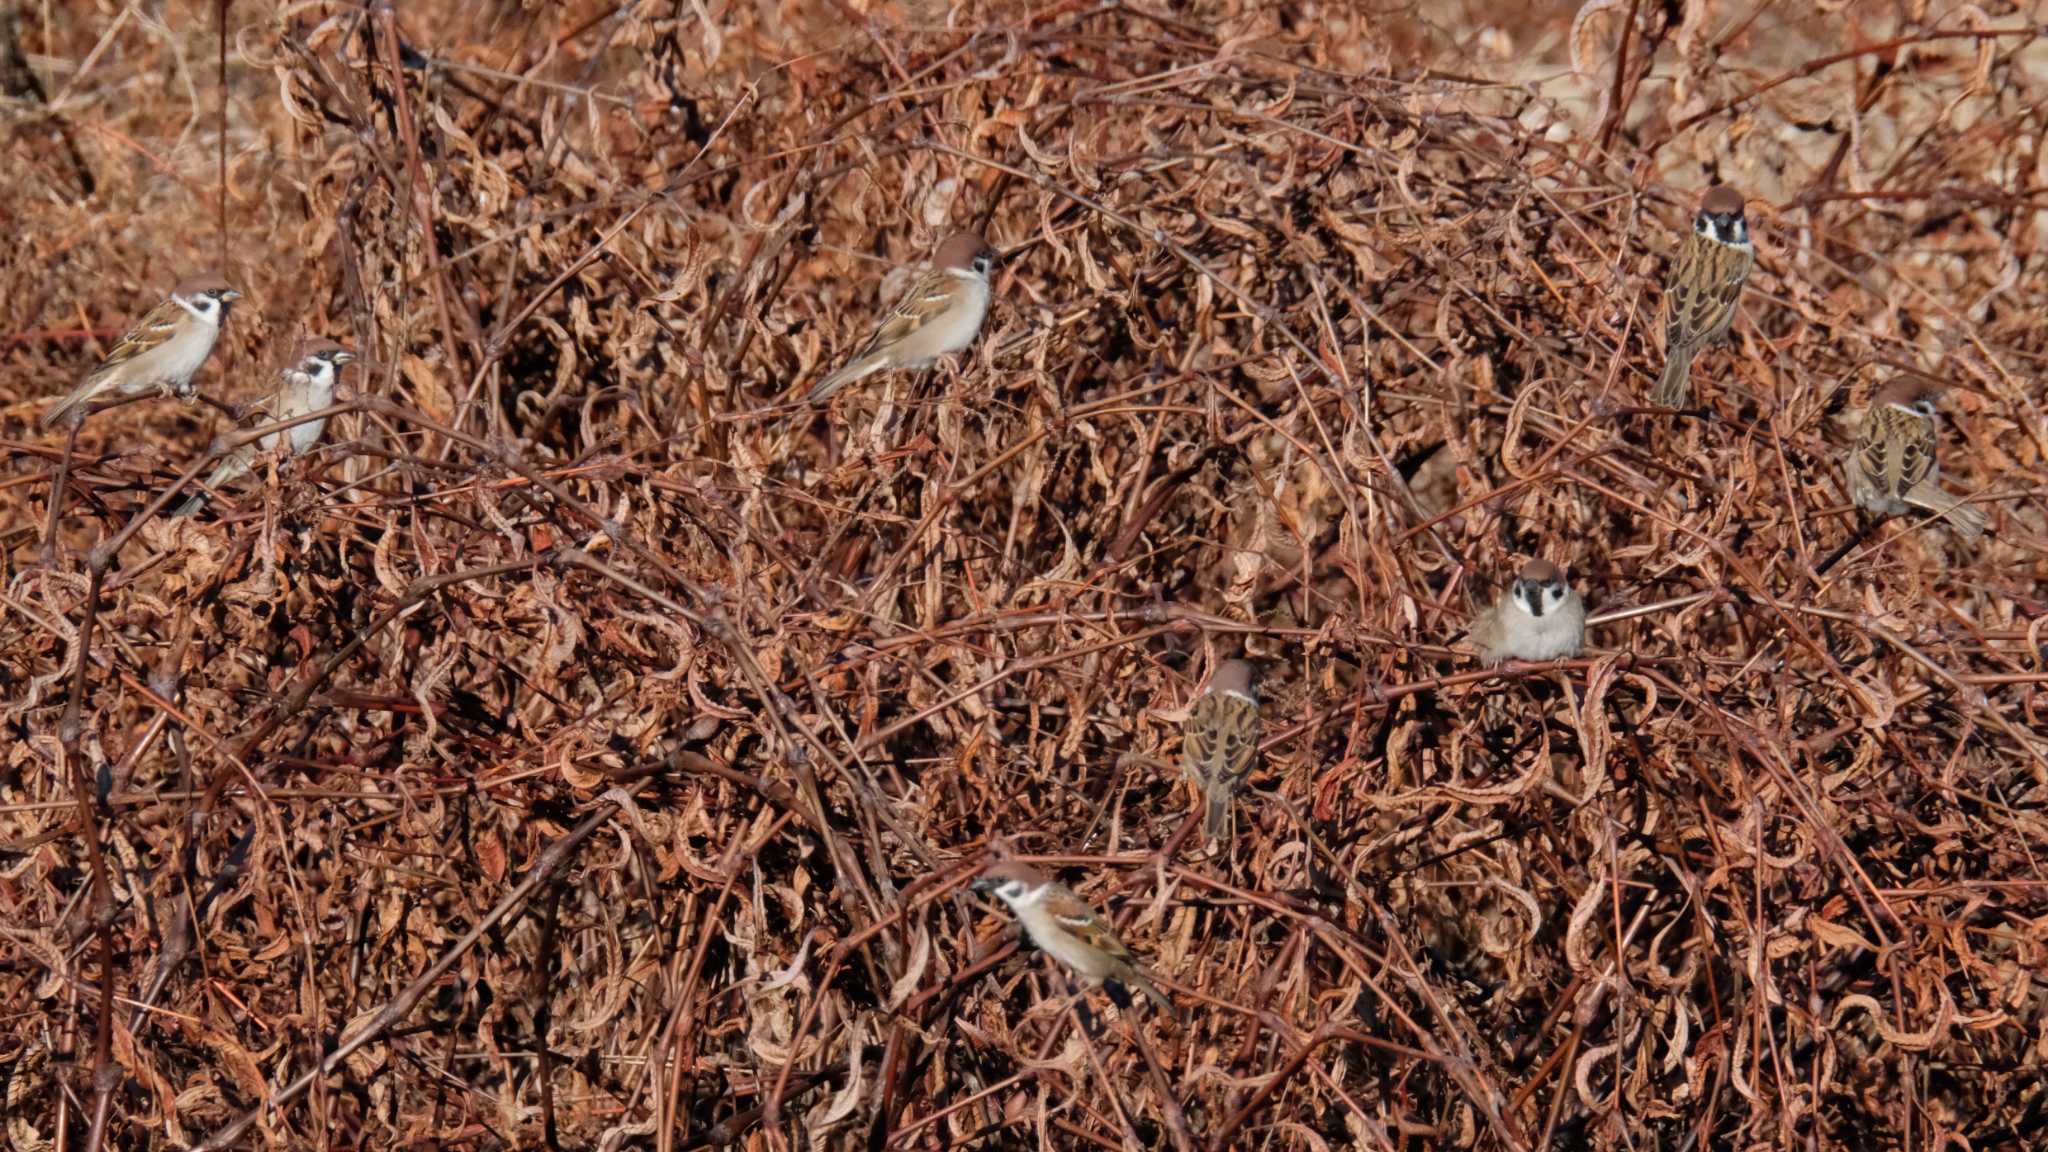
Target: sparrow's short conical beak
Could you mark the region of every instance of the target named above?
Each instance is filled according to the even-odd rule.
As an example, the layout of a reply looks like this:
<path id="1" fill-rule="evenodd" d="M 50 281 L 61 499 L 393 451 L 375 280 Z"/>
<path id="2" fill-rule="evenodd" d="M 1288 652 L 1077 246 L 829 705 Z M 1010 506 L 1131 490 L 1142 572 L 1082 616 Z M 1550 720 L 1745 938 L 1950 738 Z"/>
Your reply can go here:
<path id="1" fill-rule="evenodd" d="M 225 301 L 231 302 L 242 298 L 242 294 L 237 290 L 228 287 L 220 296 Z"/>
<path id="2" fill-rule="evenodd" d="M 971 882 L 970 887 L 974 890 L 980 892 L 992 891 L 997 885 L 990 877 L 978 877 Z"/>

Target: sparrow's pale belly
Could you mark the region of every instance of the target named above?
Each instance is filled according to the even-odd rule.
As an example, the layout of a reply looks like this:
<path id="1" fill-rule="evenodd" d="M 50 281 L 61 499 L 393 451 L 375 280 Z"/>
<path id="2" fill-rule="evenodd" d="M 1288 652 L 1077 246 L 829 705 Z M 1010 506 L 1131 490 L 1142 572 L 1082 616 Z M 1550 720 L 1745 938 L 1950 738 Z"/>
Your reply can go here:
<path id="1" fill-rule="evenodd" d="M 324 431 L 325 420 L 317 420 L 295 425 L 281 433 L 269 433 L 259 440 L 263 450 L 270 451 L 275 449 L 281 436 L 288 438 L 290 446 L 287 455 L 294 456 L 303 453 L 318 443 Z M 291 412 L 279 417 L 279 419 L 290 419 L 304 412 Z M 308 408 L 303 411 L 317 410 Z"/>
<path id="2" fill-rule="evenodd" d="M 293 373 L 295 387 L 288 401 L 281 405 L 277 420 L 291 419 L 329 406 L 332 402 L 332 387 L 320 388 L 317 383 L 301 374 Z M 283 433 L 273 433 L 262 438 L 264 450 L 274 449 L 280 435 L 288 436 L 290 443 L 289 454 L 295 456 L 306 451 L 319 442 L 324 431 L 325 419 L 295 425 Z"/>
<path id="3" fill-rule="evenodd" d="M 1521 617 L 1511 643 L 1522 659 L 1536 661 L 1549 660 L 1576 653 L 1583 644 L 1583 612 L 1559 611 L 1539 618 Z"/>
<path id="4" fill-rule="evenodd" d="M 968 281 L 964 292 L 955 306 L 904 339 L 898 349 L 899 362 L 905 367 L 916 368 L 925 366 L 938 357 L 965 348 L 975 339 L 986 315 L 990 297 L 989 286 L 984 282 Z"/>
<path id="5" fill-rule="evenodd" d="M 288 432 L 291 442 L 291 455 L 298 455 L 313 447 L 321 438 L 324 431 L 325 420 L 316 420 L 295 426 Z"/>

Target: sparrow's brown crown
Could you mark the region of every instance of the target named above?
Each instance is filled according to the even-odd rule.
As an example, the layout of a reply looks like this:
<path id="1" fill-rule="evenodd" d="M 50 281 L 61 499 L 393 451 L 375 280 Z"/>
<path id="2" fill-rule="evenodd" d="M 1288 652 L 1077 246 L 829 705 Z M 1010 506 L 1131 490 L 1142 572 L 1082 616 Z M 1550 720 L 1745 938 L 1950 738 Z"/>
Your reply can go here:
<path id="1" fill-rule="evenodd" d="M 175 294 L 182 297 L 189 297 L 203 293 L 218 295 L 233 299 L 240 298 L 240 294 L 220 274 L 208 272 L 194 275 L 180 282 L 174 289 Z"/>
<path id="2" fill-rule="evenodd" d="M 935 254 L 933 261 L 934 266 L 943 269 L 963 271 L 973 268 L 979 260 L 992 255 L 992 251 L 980 235 L 970 232 L 961 232 L 951 236 L 942 243 Z"/>
<path id="3" fill-rule="evenodd" d="M 1529 583 L 1544 584 L 1562 580 L 1565 574 L 1557 565 L 1545 559 L 1537 558 L 1526 562 L 1518 574 L 1518 578 Z"/>
<path id="4" fill-rule="evenodd" d="M 1743 213 L 1745 202 L 1740 193 L 1725 185 L 1717 185 L 1707 190 L 1701 201 L 1701 211 L 1712 215 L 1734 215 Z"/>
<path id="5" fill-rule="evenodd" d="M 1880 406 L 1890 405 L 1904 407 L 1910 407 L 1921 401 L 1930 401 L 1943 390 L 1943 386 L 1935 381 L 1911 376 L 1900 376 L 1888 381 L 1877 393 L 1874 403 Z"/>
<path id="6" fill-rule="evenodd" d="M 1255 693 L 1254 686 L 1257 674 L 1255 667 L 1244 659 L 1230 659 L 1219 664 L 1211 678 L 1209 691 L 1213 693 L 1233 693 L 1252 698 Z"/>
<path id="7" fill-rule="evenodd" d="M 309 338 L 300 343 L 295 350 L 295 360 L 302 361 L 317 355 L 326 355 L 341 362 L 355 359 L 355 355 L 337 342 L 326 338 Z"/>
<path id="8" fill-rule="evenodd" d="M 986 888 L 996 888 L 1013 881 L 1021 883 L 1028 887 L 1036 887 L 1046 882 L 1043 874 L 1029 864 L 1015 860 L 999 860 L 989 865 L 982 873 L 975 887 Z"/>

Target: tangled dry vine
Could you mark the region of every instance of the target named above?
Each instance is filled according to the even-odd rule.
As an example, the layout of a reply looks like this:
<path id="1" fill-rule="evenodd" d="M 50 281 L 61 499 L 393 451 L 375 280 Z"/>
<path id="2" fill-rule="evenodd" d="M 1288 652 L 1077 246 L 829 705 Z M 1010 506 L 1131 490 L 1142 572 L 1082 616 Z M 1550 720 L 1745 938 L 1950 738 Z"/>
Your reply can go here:
<path id="1" fill-rule="evenodd" d="M 1388 5 L 1217 3 L 231 2 L 64 6 L 0 0 L 0 115 L 6 118 L 0 476 L 0 1144 L 6 1147 L 1145 1148 L 2023 1150 L 2048 1143 L 2047 617 L 2048 363 L 2048 26 L 2024 3 Z M 213 267 L 244 293 L 189 406 L 147 395 L 48 433 L 36 421 L 182 275 Z M 1698 353 L 1690 412 L 1656 409 L 1659 283 L 1706 185 L 1744 189 L 1758 253 L 1729 342 Z M 971 351 L 926 373 L 882 372 L 806 405 L 946 235 L 967 228 L 996 247 L 992 308 Z M 1841 468 L 1854 417 L 1887 380 L 1940 379 L 1943 481 L 1990 522 L 1975 542 L 1924 516 L 1861 518 Z M 1185 1022 L 1077 989 L 968 883 L 995 857 L 1057 873 L 1135 950 Z M 1227 847 L 1210 848 L 1179 766 L 1182 721 L 1219 662 L 1256 661 L 1264 738 Z M 1593 613 L 1584 655 L 1483 668 L 1462 633 L 1530 557 L 1559 564 Z M 334 338 L 360 355 L 333 406 L 268 424 L 247 411 L 306 337 Z M 221 454 L 316 418 L 327 441 L 172 519 Z"/>

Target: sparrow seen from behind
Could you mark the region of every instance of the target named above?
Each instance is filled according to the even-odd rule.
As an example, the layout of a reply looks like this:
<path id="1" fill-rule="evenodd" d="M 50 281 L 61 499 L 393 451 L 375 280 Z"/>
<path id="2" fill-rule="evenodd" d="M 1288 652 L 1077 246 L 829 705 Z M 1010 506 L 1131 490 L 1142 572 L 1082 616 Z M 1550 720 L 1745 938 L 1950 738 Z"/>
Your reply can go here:
<path id="1" fill-rule="evenodd" d="M 1542 558 L 1527 561 L 1508 590 L 1473 622 L 1469 635 L 1487 665 L 1497 665 L 1510 658 L 1528 661 L 1545 661 L 1575 656 L 1583 649 L 1586 612 L 1582 601 L 1558 566 Z"/>
<path id="2" fill-rule="evenodd" d="M 1020 861 L 1006 860 L 991 864 L 973 884 L 977 890 L 991 892 L 1013 911 L 1032 943 L 1092 983 L 1102 984 L 1120 1008 L 1131 1002 L 1125 987 L 1136 987 L 1171 1015 L 1176 1011 L 1173 1004 L 1139 968 L 1133 954 L 1118 938 L 1109 923 L 1072 890 Z"/>
<path id="3" fill-rule="evenodd" d="M 253 410 L 256 424 L 280 422 L 330 407 L 342 367 L 356 359 L 353 353 L 331 340 L 313 339 L 303 344 L 293 365 L 282 371 L 276 392 Z M 303 453 L 319 442 L 327 422 L 324 417 L 265 434 L 256 441 L 238 447 L 222 459 L 206 482 L 206 489 L 216 489 L 251 472 L 260 453 L 276 450 L 282 444 L 287 459 Z M 171 514 L 175 517 L 190 515 L 204 504 L 209 495 L 202 490 Z"/>
<path id="4" fill-rule="evenodd" d="M 990 301 L 990 271 L 994 254 L 978 234 L 964 232 L 953 235 L 940 245 L 929 269 L 920 276 L 851 359 L 810 391 L 804 402 L 822 401 L 846 385 L 886 369 L 925 367 L 939 357 L 966 348 L 980 332 Z"/>
<path id="5" fill-rule="evenodd" d="M 136 322 L 97 368 L 66 397 L 42 416 L 41 425 L 47 429 L 67 419 L 82 420 L 91 401 L 110 394 L 134 395 L 154 386 L 166 394 L 191 395 L 191 380 L 212 352 L 232 304 L 242 295 L 218 277 L 209 275 L 181 283 L 171 295 Z"/>
<path id="6" fill-rule="evenodd" d="M 1183 769 L 1204 799 L 1204 832 L 1211 841 L 1225 840 L 1231 835 L 1234 799 L 1255 763 L 1260 729 L 1260 713 L 1256 685 L 1256 668 L 1246 661 L 1232 659 L 1217 666 L 1207 691 L 1193 702 L 1184 725 Z"/>
<path id="7" fill-rule="evenodd" d="M 1660 407 L 1681 408 L 1691 402 L 1690 365 L 1697 352 L 1726 334 L 1734 318 L 1741 289 L 1754 264 L 1754 252 L 1744 214 L 1744 199 L 1731 188 L 1716 185 L 1705 193 L 1694 222 L 1673 265 L 1663 296 L 1666 364 L 1650 398 Z"/>
<path id="8" fill-rule="evenodd" d="M 1943 517 L 1959 535 L 1972 540 L 1983 534 L 1986 514 L 1940 488 L 1937 455 L 1938 420 L 1933 400 L 1942 387 L 1931 381 L 1902 376 L 1884 385 L 1864 415 L 1857 439 L 1845 459 L 1851 498 L 1857 506 L 1880 516 L 1903 515 L 1916 508 Z"/>

